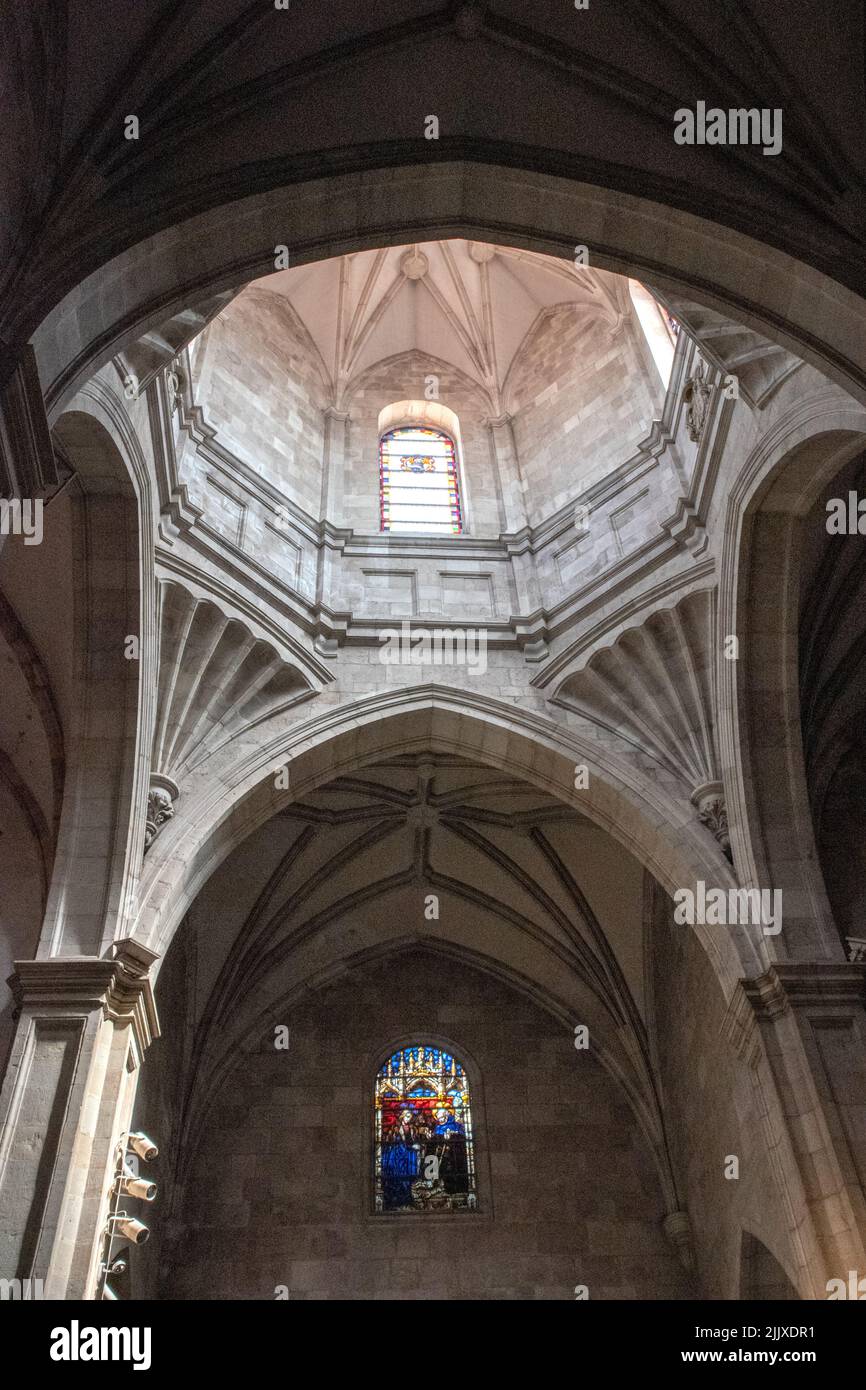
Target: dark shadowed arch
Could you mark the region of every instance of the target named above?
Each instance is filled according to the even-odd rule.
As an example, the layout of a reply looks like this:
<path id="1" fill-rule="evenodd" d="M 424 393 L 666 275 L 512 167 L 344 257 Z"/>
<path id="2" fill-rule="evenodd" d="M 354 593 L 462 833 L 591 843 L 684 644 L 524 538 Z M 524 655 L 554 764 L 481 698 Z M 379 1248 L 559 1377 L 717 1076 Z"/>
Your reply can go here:
<path id="1" fill-rule="evenodd" d="M 742 1233 L 740 1264 L 740 1299 L 747 1301 L 800 1301 L 800 1296 L 781 1264 L 764 1243 L 748 1231 Z"/>

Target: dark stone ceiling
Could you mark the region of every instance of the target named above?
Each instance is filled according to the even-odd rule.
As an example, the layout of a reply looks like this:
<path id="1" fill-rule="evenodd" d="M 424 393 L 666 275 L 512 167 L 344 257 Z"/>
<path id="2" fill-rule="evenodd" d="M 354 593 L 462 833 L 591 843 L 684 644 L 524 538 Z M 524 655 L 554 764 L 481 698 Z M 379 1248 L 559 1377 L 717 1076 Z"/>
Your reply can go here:
<path id="1" fill-rule="evenodd" d="M 476 5 L 429 0 L 334 0 L 326 5 L 294 0 L 285 11 L 261 0 L 138 0 L 136 4 L 56 1 L 18 5 L 6 0 L 0 12 L 0 55 L 4 124 L 0 216 L 0 340 L 19 342 L 83 276 L 144 236 L 211 207 L 320 173 L 459 159 L 543 171 L 658 200 L 770 241 L 860 292 L 866 291 L 863 6 L 854 0 L 835 0 L 831 17 L 793 0 L 663 0 L 592 3 L 589 8 L 506 0 Z M 702 100 L 711 105 L 784 109 L 784 149 L 773 159 L 750 147 L 677 147 L 672 140 L 674 111 Z M 427 142 L 422 129 L 429 112 L 440 117 L 440 139 Z M 139 139 L 124 139 L 124 119 L 133 112 L 140 119 Z"/>

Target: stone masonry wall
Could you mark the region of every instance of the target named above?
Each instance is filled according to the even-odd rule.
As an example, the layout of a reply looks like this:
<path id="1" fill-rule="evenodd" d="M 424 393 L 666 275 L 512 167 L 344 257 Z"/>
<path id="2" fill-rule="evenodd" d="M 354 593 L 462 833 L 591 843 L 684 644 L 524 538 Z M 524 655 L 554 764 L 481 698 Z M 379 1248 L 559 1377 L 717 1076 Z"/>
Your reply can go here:
<path id="1" fill-rule="evenodd" d="M 592 1298 L 689 1298 L 691 1286 L 661 1230 L 663 1207 L 654 1169 L 626 1100 L 590 1054 L 576 1052 L 568 1030 L 502 984 L 430 952 L 420 951 L 361 966 L 348 980 L 307 997 L 284 1018 L 290 1029 L 289 1052 L 275 1052 L 270 1030 L 258 1050 L 239 1058 L 209 1116 L 184 1200 L 175 1210 L 176 1245 L 163 1256 L 162 1298 L 273 1299 L 276 1286 L 287 1285 L 291 1299 L 459 1298 L 573 1299 L 575 1285 L 587 1284 Z M 480 1069 L 481 1084 L 472 1095 L 480 1183 L 478 1212 L 440 1216 L 376 1216 L 369 1208 L 372 1084 L 383 1050 L 410 1037 L 450 1042 Z M 136 1124 L 159 1123 L 142 1099 Z M 146 1065 L 173 1066 L 167 1054 L 156 1064 L 156 1052 Z"/>
<path id="2" fill-rule="evenodd" d="M 254 288 L 232 302 L 207 329 L 208 346 L 196 356 L 196 395 L 208 424 L 217 430 L 220 442 L 313 517 L 319 517 L 324 431 L 322 411 L 328 400 L 309 345 L 280 296 Z M 219 510 L 217 497 L 213 510 Z"/>
<path id="3" fill-rule="evenodd" d="M 350 414 L 341 516 L 333 518 L 341 525 L 350 526 L 362 534 L 379 533 L 379 444 L 378 419 L 382 408 L 402 400 L 425 400 L 425 380 L 431 373 L 439 377 L 439 401 L 458 415 L 461 436 L 464 489 L 464 515 L 470 534 L 478 536 L 497 536 L 502 529 L 499 504 L 498 482 L 492 458 L 489 433 L 484 422 L 490 411 L 480 390 L 458 370 L 416 351 L 384 362 L 364 374 L 354 387 L 346 404 Z"/>
<path id="4" fill-rule="evenodd" d="M 569 306 L 558 306 L 542 322 L 521 355 L 510 385 L 506 406 L 514 418 L 513 430 L 526 494 L 529 525 L 536 525 L 577 496 L 579 484 L 595 481 L 632 456 L 649 431 L 653 418 L 661 415 L 664 393 L 658 377 L 651 377 L 638 338 L 640 327 L 628 319 L 614 337 L 599 319 L 588 320 Z"/>

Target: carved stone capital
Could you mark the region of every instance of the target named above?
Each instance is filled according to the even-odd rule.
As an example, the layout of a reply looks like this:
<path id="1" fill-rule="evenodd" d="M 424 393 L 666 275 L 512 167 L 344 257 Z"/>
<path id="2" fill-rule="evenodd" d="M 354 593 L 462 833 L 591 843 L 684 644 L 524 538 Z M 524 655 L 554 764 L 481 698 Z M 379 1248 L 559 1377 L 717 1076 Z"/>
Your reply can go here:
<path id="1" fill-rule="evenodd" d="M 726 803 L 723 786 L 720 781 L 713 781 L 700 785 L 693 793 L 691 799 L 697 810 L 699 819 L 710 831 L 719 844 L 728 859 L 732 859 Z"/>
<path id="2" fill-rule="evenodd" d="M 186 385 L 185 375 L 178 364 L 174 363 L 170 368 L 166 370 L 165 377 L 166 395 L 170 410 L 182 409 L 184 392 Z"/>
<path id="3" fill-rule="evenodd" d="M 150 780 L 150 788 L 148 796 L 145 836 L 145 854 L 147 852 L 166 822 L 174 816 L 175 812 L 174 802 L 179 798 L 179 789 L 172 779 L 161 774 L 152 774 Z"/>

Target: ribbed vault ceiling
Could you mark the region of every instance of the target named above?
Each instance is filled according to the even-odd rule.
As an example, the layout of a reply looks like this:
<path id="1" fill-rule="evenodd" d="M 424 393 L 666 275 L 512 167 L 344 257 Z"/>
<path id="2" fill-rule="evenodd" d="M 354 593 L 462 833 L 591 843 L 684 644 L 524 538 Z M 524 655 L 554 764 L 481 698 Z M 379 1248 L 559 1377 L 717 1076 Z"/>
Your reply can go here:
<path id="1" fill-rule="evenodd" d="M 321 935 L 335 932 L 342 951 L 349 953 L 379 933 L 383 921 L 413 935 L 450 935 L 458 922 L 475 921 L 494 957 L 506 923 L 524 943 L 518 955 L 526 966 L 537 948 L 547 954 L 555 970 L 577 974 L 611 1007 L 612 995 L 627 985 L 640 999 L 640 942 L 634 938 L 639 921 L 641 873 L 636 863 L 580 814 L 523 782 L 456 757 L 404 755 L 352 776 L 340 777 L 290 806 L 242 846 L 215 877 L 235 881 L 243 864 L 244 891 L 226 911 L 225 883 L 215 882 L 214 897 L 224 904 L 218 932 L 231 960 L 231 976 L 213 982 L 212 1005 L 233 1010 L 279 966 L 299 959 Z M 439 897 L 439 920 L 425 919 L 424 904 L 430 893 Z M 210 904 L 206 907 L 209 941 L 215 942 L 215 925 Z M 605 877 L 611 859 L 620 861 L 617 882 Z"/>
<path id="2" fill-rule="evenodd" d="M 184 1111 L 190 1126 L 236 1061 L 239 1048 L 258 1047 L 274 1021 L 290 1019 L 293 1002 L 310 989 L 324 989 L 366 960 L 422 944 L 494 974 L 556 1014 L 569 1033 L 577 1023 L 589 1025 L 593 1048 L 614 1071 L 647 1116 L 655 1109 L 654 1089 L 642 1014 L 644 877 L 636 861 L 577 812 L 521 781 L 455 756 L 402 755 L 330 783 L 291 805 L 245 841 L 216 872 L 197 899 L 166 963 L 165 988 L 176 988 L 177 952 L 190 953 L 194 964 L 185 966 L 192 993 L 184 1012 L 192 1029 Z M 429 913 L 431 897 L 437 900 L 438 915 Z"/>
<path id="3" fill-rule="evenodd" d="M 414 350 L 458 368 L 484 389 L 495 412 L 501 411 L 508 376 L 518 354 L 542 316 L 558 304 L 574 305 L 590 320 L 601 320 L 613 333 L 632 307 L 626 278 L 534 252 L 461 239 L 452 239 L 359 252 L 275 273 L 253 283 L 286 298 L 317 348 L 322 370 L 338 404 L 348 382 L 379 361 Z"/>

